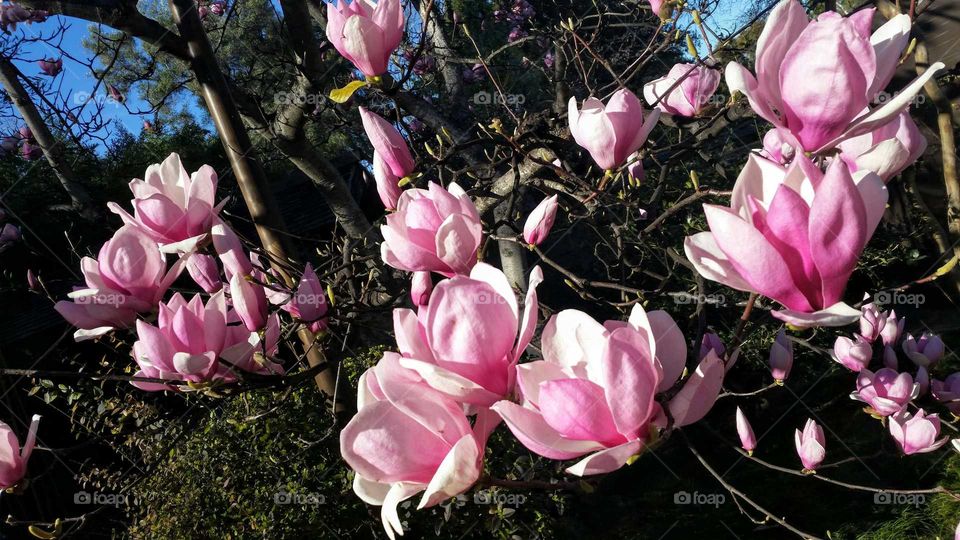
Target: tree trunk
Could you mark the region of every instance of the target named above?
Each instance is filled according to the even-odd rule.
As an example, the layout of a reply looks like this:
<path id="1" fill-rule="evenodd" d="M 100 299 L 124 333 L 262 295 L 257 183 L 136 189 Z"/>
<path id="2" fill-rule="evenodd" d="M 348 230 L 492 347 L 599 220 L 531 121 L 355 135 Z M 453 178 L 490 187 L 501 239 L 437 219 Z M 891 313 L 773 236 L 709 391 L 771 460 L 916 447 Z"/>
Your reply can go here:
<path id="1" fill-rule="evenodd" d="M 219 135 L 264 249 L 279 260 L 292 260 L 293 251 L 284 233 L 286 229 L 278 206 L 269 189 L 264 171 L 256 156 L 249 138 L 203 27 L 194 0 L 168 0 L 176 26 L 189 49 L 191 68 L 201 89 L 201 94 Z M 322 350 L 315 346 L 315 335 L 304 329 L 299 333 L 309 365 L 314 366 L 327 363 Z M 318 388 L 329 396 L 336 398 L 333 370 L 328 368 L 318 373 L 315 378 Z M 293 279 L 278 267 L 288 285 L 293 286 Z"/>

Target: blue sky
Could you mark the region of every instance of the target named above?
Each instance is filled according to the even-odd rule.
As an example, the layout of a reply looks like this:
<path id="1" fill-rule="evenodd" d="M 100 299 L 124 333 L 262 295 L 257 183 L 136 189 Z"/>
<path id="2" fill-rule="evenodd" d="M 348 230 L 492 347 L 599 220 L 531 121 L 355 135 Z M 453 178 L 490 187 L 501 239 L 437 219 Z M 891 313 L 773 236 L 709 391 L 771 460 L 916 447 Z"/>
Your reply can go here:
<path id="1" fill-rule="evenodd" d="M 25 43 L 21 51 L 21 56 L 25 61 L 16 62 L 20 71 L 29 77 L 39 76 L 46 79 L 36 62 L 44 58 L 63 58 L 63 70 L 53 82 L 54 86 L 59 85 L 62 95 L 72 94 L 71 106 L 79 103 L 92 93 L 96 85 L 96 79 L 87 67 L 66 57 L 55 47 L 40 40 Z M 18 35 L 28 39 L 55 36 L 61 22 L 67 27 L 59 43 L 62 49 L 78 59 L 86 60 L 92 55 L 82 46 L 82 39 L 89 34 L 87 21 L 63 17 L 52 17 L 44 23 L 20 24 L 14 34 L 6 39 L 13 40 Z M 108 100 L 103 112 L 105 117 L 111 121 L 115 127 L 121 125 L 134 134 L 140 133 L 144 119 L 149 117 L 128 113 L 150 109 L 149 105 L 134 94 L 126 96 L 125 107 Z M 101 84 L 96 94 L 91 98 L 99 102 L 106 99 L 106 88 Z M 1 127 L 5 132 L 11 130 L 11 125 Z"/>

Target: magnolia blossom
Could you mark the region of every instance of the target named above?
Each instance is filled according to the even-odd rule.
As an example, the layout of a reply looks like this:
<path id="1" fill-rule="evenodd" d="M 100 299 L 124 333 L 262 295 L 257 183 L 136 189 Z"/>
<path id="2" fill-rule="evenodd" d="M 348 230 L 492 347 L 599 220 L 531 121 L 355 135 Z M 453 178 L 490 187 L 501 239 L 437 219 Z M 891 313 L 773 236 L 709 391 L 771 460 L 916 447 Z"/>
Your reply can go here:
<path id="1" fill-rule="evenodd" d="M 395 175 L 377 151 L 375 150 L 373 156 L 372 163 L 372 167 L 376 188 L 381 201 L 385 209 L 391 211 L 396 209 L 398 202 L 403 190 L 399 185 L 400 178 Z"/>
<path id="2" fill-rule="evenodd" d="M 918 389 L 917 396 L 922 396 L 926 394 L 930 387 L 930 376 L 927 367 L 919 366 L 915 378 Z"/>
<path id="3" fill-rule="evenodd" d="M 469 489 L 480 477 L 486 439 L 493 426 L 481 412 L 473 428 L 458 403 L 423 385 L 414 372 L 401 368 L 398 354 L 388 352 L 378 364 L 363 374 L 358 385 L 358 412 L 340 433 L 340 447 L 343 458 L 355 472 L 353 487 L 356 494 L 366 503 L 382 506 L 381 517 L 388 537 L 394 539 L 396 534 L 403 534 L 402 524 L 396 508 L 399 503 L 423 491 L 417 509 L 433 506 Z"/>
<path id="4" fill-rule="evenodd" d="M 905 455 L 933 452 L 948 442 L 949 437 L 937 438 L 940 434 L 941 424 L 937 414 L 926 414 L 922 408 L 914 414 L 905 411 L 890 417 L 889 428 L 891 434 Z"/>
<path id="5" fill-rule="evenodd" d="M 902 344 L 902 348 L 904 352 L 915 365 L 923 367 L 927 367 L 937 363 L 943 356 L 945 351 L 945 347 L 941 338 L 937 335 L 925 331 L 917 340 L 910 333 L 905 337 Z"/>
<path id="6" fill-rule="evenodd" d="M 135 198 L 131 201 L 134 211 L 133 216 L 114 202 L 108 203 L 108 207 L 126 223 L 140 229 L 161 246 L 164 252 L 192 251 L 208 235 L 216 217 L 226 200 L 215 205 L 217 176 L 212 167 L 205 165 L 190 176 L 183 167 L 177 154 L 173 153 L 161 164 L 155 164 L 148 167 L 143 180 L 133 179 L 129 186 Z"/>
<path id="7" fill-rule="evenodd" d="M 860 335 L 856 335 L 853 340 L 842 336 L 837 338 L 834 344 L 833 351 L 833 356 L 836 361 L 852 371 L 858 372 L 868 367 L 873 355 L 873 348 L 870 342 Z"/>
<path id="8" fill-rule="evenodd" d="M 223 285 L 215 257 L 207 254 L 198 253 L 189 257 L 186 267 L 189 274 L 196 284 L 202 288 L 205 292 L 212 294 L 222 289 Z"/>
<path id="9" fill-rule="evenodd" d="M 857 391 L 851 395 L 852 398 L 865 402 L 880 416 L 889 416 L 902 410 L 908 402 L 916 396 L 917 390 L 912 376 L 908 373 L 901 373 L 889 368 L 881 368 L 875 373 L 863 368 L 859 373 L 857 380 Z"/>
<path id="10" fill-rule="evenodd" d="M 736 412 L 736 427 L 738 435 L 740 439 L 742 448 L 744 448 L 751 456 L 757 445 L 756 437 L 750 424 L 740 407 L 737 407 Z"/>
<path id="11" fill-rule="evenodd" d="M 39 60 L 37 63 L 43 73 L 48 76 L 55 77 L 62 71 L 62 59 L 52 59 Z"/>
<path id="12" fill-rule="evenodd" d="M 881 333 L 885 327 L 888 316 L 887 312 L 883 312 L 873 303 L 866 303 L 861 308 L 861 316 L 859 321 L 860 331 L 860 335 L 867 341 L 871 343 L 881 336 Z"/>
<path id="13" fill-rule="evenodd" d="M 719 71 L 702 65 L 683 63 L 678 63 L 671 68 L 667 75 L 644 85 L 643 92 L 647 105 L 654 106 L 668 114 L 689 117 L 697 116 L 716 91 L 720 83 L 721 75 Z"/>
<path id="14" fill-rule="evenodd" d="M 777 383 L 781 383 L 788 378 L 793 365 L 794 358 L 793 345 L 783 330 L 780 330 L 776 336 L 771 348 L 769 356 L 769 361 L 771 373 Z"/>
<path id="15" fill-rule="evenodd" d="M 117 88 L 111 84 L 107 84 L 106 87 L 108 95 L 111 99 L 119 103 L 123 103 L 125 101 L 125 97 L 123 93 Z"/>
<path id="16" fill-rule="evenodd" d="M 894 119 L 868 133 L 845 140 L 837 146 L 841 151 L 840 156 L 853 171 L 868 170 L 875 172 L 886 182 L 897 175 L 921 156 L 927 147 L 927 141 L 913 120 L 908 111 L 903 111 Z"/>
<path id="17" fill-rule="evenodd" d="M 541 350 L 545 359 L 517 366 L 517 383 L 522 400 L 520 404 L 502 400 L 493 406 L 522 444 L 535 453 L 553 459 L 565 460 L 591 454 L 565 470 L 579 476 L 605 473 L 618 469 L 641 452 L 655 427 L 668 428 L 668 417 L 673 420 L 672 427 L 679 427 L 699 421 L 711 408 L 719 393 L 724 373 L 723 361 L 711 352 L 667 404 L 669 416 L 663 411 L 654 396 L 673 387 L 684 372 L 687 346 L 681 331 L 670 316 L 661 310 L 647 313 L 637 304 L 628 322 L 608 321 L 603 325 L 581 311 L 565 310 L 552 317 L 542 332 Z"/>
<path id="18" fill-rule="evenodd" d="M 656 124 L 660 114 L 659 110 L 655 109 L 645 116 L 641 102 L 633 93 L 624 88 L 617 91 L 611 96 L 606 105 L 596 98 L 591 97 L 584 101 L 582 109 L 578 109 L 576 99 L 572 97 L 569 102 L 568 119 L 571 133 L 578 144 L 587 150 L 600 168 L 607 170 L 615 169 L 624 163 L 628 157 L 641 147 Z"/>
<path id="19" fill-rule="evenodd" d="M 796 0 L 782 0 L 771 13 L 757 42 L 755 75 L 735 61 L 726 66 L 726 80 L 731 92 L 739 91 L 747 96 L 754 111 L 760 116 L 775 125 L 792 145 L 808 152 L 818 152 L 831 149 L 844 139 L 869 132 L 885 124 L 909 106 L 912 99 L 935 73 L 945 66 L 936 62 L 919 77 L 879 107 L 869 111 L 868 106 L 885 88 L 893 76 L 909 40 L 911 23 L 909 15 L 897 15 L 871 34 L 875 8 L 862 9 L 845 18 L 834 12 L 825 12 L 810 22 L 803 6 Z"/>
<path id="20" fill-rule="evenodd" d="M 348 2 L 340 1 L 327 3 L 327 16 L 326 35 L 328 40 L 341 55 L 348 60 L 367 77 L 374 77 L 386 72 L 390 57 L 400 44 L 403 34 L 405 20 L 402 6 L 400 0 L 380 0 L 375 3 L 371 0 L 356 0 Z"/>
<path id="21" fill-rule="evenodd" d="M 280 321 L 278 315 L 274 313 L 268 316 L 263 330 L 250 332 L 243 324 L 239 324 L 239 316 L 232 310 L 227 313 L 228 326 L 221 355 L 221 359 L 235 368 L 244 371 L 264 375 L 277 374 L 282 375 L 285 370 L 281 365 L 273 360 L 279 350 L 280 328 Z M 235 370 L 221 363 L 214 378 L 230 382 L 236 380 Z"/>
<path id="22" fill-rule="evenodd" d="M 960 372 L 949 375 L 944 381 L 935 379 L 931 381 L 931 392 L 934 398 L 946 405 L 950 412 L 957 416 L 960 416 Z"/>
<path id="23" fill-rule="evenodd" d="M 402 356 L 401 365 L 416 372 L 433 388 L 458 401 L 484 406 L 489 406 L 513 393 L 515 378 L 514 367 L 533 336 L 538 310 L 536 287 L 542 280 L 542 272 L 538 266 L 531 271 L 528 290 L 521 315 L 515 295 L 504 272 L 484 263 L 478 263 L 468 276 L 458 276 L 442 281 L 434 288 L 428 305 L 417 313 L 406 309 L 394 310 L 394 326 L 398 347 Z"/>
<path id="24" fill-rule="evenodd" d="M 482 226 L 478 212 L 467 194 L 459 185 L 452 182 L 446 190 L 431 181 L 427 189 L 412 189 L 404 191 L 398 202 L 396 211 L 386 217 L 386 224 L 380 227 L 385 241 L 381 244 L 381 254 L 385 263 L 397 269 L 408 271 L 432 271 L 448 276 L 459 274 L 468 274 L 476 262 L 476 253 L 481 240 Z"/>
<path id="25" fill-rule="evenodd" d="M 905 318 L 898 319 L 896 315 L 895 310 L 891 310 L 886 316 L 886 320 L 880 330 L 880 337 L 884 345 L 889 348 L 895 346 L 902 336 L 905 325 Z"/>
<path id="26" fill-rule="evenodd" d="M 526 221 L 524 226 L 523 233 L 524 241 L 531 246 L 538 246 L 545 240 L 553 226 L 555 219 L 558 206 L 557 203 L 557 194 L 546 198 L 531 212 Z"/>
<path id="27" fill-rule="evenodd" d="M 300 321 L 307 323 L 311 331 L 318 332 L 326 329 L 326 322 L 325 318 L 329 309 L 325 290 L 311 264 L 307 263 L 296 290 L 287 303 L 283 304 L 282 308 Z"/>
<path id="28" fill-rule="evenodd" d="M 808 419 L 802 432 L 799 429 L 795 431 L 795 445 L 805 471 L 814 471 L 822 462 L 825 457 L 825 438 L 823 430 L 813 419 Z"/>
<path id="29" fill-rule="evenodd" d="M 268 311 L 267 298 L 262 285 L 253 282 L 252 277 L 234 274 L 230 280 L 230 298 L 232 305 L 238 316 L 249 331 L 253 332 L 263 328 L 267 321 Z"/>
<path id="30" fill-rule="evenodd" d="M 823 174 L 806 156 L 799 154 L 788 168 L 752 154 L 734 185 L 730 208 L 713 205 L 703 205 L 710 230 L 687 238 L 684 245 L 687 257 L 702 276 L 739 290 L 760 293 L 782 304 L 786 309 L 772 312 L 774 316 L 797 327 L 845 325 L 858 320 L 861 312 L 842 302 L 842 294 L 860 254 L 876 228 L 884 212 L 888 193 L 881 179 L 873 173 L 858 173 L 855 179 L 841 160 L 835 160 Z"/>
<path id="31" fill-rule="evenodd" d="M 58 301 L 54 308 L 69 322 L 80 329 L 74 335 L 79 340 L 100 336 L 118 327 L 127 327 L 133 324 L 137 313 L 152 311 L 159 302 L 165 292 L 181 272 L 186 261 L 183 257 L 168 270 L 163 255 L 158 249 L 156 243 L 139 229 L 126 224 L 118 230 L 111 239 L 102 246 L 97 259 L 85 257 L 81 260 L 81 268 L 86 284 L 86 288 L 77 288 L 69 295 L 72 301 Z"/>
<path id="32" fill-rule="evenodd" d="M 663 20 L 667 19 L 672 15 L 674 0 L 647 0 L 653 13 Z"/>
<path id="33" fill-rule="evenodd" d="M 9 425 L 0 420 L 0 489 L 8 489 L 17 485 L 25 477 L 27 470 L 27 464 L 34 448 L 40 419 L 40 415 L 33 415 L 26 439 L 21 449 L 19 440 Z"/>
<path id="34" fill-rule="evenodd" d="M 399 178 L 407 177 L 415 169 L 415 162 L 405 140 L 390 122 L 363 107 L 359 108 L 364 130 L 375 151 L 374 159 L 380 159 L 393 175 Z"/>
<path id="35" fill-rule="evenodd" d="M 726 350 L 724 344 L 718 335 L 712 332 L 706 332 L 702 338 L 698 359 L 703 360 L 712 350 L 718 357 L 723 358 Z"/>
<path id="36" fill-rule="evenodd" d="M 793 158 L 795 154 L 795 149 L 788 140 L 785 140 L 778 129 L 774 128 L 767 131 L 762 140 L 762 148 L 760 152 L 761 156 L 782 165 L 788 164 Z"/>
<path id="37" fill-rule="evenodd" d="M 200 295 L 196 295 L 188 302 L 177 292 L 167 303 L 159 305 L 157 327 L 138 319 L 136 326 L 138 341 L 133 344 L 133 356 L 140 369 L 134 376 L 138 377 L 168 379 L 177 381 L 200 382 L 210 380 L 218 369 L 217 359 L 224 346 L 227 323 L 227 312 L 225 294 L 221 291 L 212 295 L 205 305 Z M 139 388 L 149 391 L 174 390 L 176 386 L 148 382 L 132 381 Z"/>
<path id="38" fill-rule="evenodd" d="M 431 294 L 433 290 L 433 282 L 430 272 L 414 272 L 411 281 L 411 287 L 410 294 L 413 305 L 419 308 L 428 305 Z"/>

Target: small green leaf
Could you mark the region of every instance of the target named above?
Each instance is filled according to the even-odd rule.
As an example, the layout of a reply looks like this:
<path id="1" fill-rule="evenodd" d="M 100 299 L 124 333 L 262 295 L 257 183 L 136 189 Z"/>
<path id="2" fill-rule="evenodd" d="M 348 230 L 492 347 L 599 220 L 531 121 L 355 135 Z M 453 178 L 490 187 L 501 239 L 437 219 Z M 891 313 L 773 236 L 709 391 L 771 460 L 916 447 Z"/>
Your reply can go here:
<path id="1" fill-rule="evenodd" d="M 332 90 L 329 95 L 330 99 L 337 103 L 344 103 L 350 99 L 355 92 L 361 88 L 368 86 L 368 82 L 356 80 L 347 84 L 346 86 Z"/>

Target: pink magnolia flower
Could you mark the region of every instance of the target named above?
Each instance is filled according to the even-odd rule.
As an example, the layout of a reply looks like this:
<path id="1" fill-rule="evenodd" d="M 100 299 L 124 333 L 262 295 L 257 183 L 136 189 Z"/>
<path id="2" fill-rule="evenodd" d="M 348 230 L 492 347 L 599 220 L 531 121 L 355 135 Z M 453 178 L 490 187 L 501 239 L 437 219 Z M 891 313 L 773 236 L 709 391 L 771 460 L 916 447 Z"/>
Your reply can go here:
<path id="1" fill-rule="evenodd" d="M 398 202 L 403 190 L 399 185 L 400 178 L 395 175 L 377 151 L 375 150 L 373 155 L 372 166 L 373 173 L 377 191 L 381 201 L 385 209 L 391 211 L 396 209 Z"/>
<path id="2" fill-rule="evenodd" d="M 892 120 L 868 133 L 845 140 L 837 146 L 841 151 L 840 156 L 850 167 L 852 171 L 869 170 L 878 174 L 885 182 L 896 176 L 920 157 L 927 147 L 927 141 L 908 112 L 904 111 Z"/>
<path id="3" fill-rule="evenodd" d="M 62 59 L 45 59 L 43 60 L 39 60 L 37 63 L 43 73 L 48 76 L 53 77 L 57 76 L 62 70 Z"/>
<path id="4" fill-rule="evenodd" d="M 458 401 L 487 407 L 513 393 L 515 377 L 514 367 L 533 336 L 538 310 L 536 287 L 542 280 L 542 272 L 538 266 L 531 271 L 528 290 L 522 314 L 519 310 L 514 292 L 502 271 L 484 263 L 478 263 L 468 276 L 458 276 L 442 281 L 434 288 L 428 305 L 416 314 L 411 310 L 401 309 L 394 310 L 394 324 L 398 347 L 402 356 L 401 365 L 418 373 L 428 385 Z"/>
<path id="5" fill-rule="evenodd" d="M 228 281 L 236 274 L 244 276 L 253 274 L 254 269 L 250 259 L 246 252 L 240 239 L 230 227 L 218 217 L 215 217 L 210 233 L 214 248 L 223 266 L 225 275 Z"/>
<path id="6" fill-rule="evenodd" d="M 738 435 L 740 439 L 742 448 L 747 451 L 751 456 L 757 445 L 756 437 L 750 424 L 740 407 L 737 407 L 736 412 L 736 427 Z"/>
<path id="7" fill-rule="evenodd" d="M 5 223 L 0 229 L 0 253 L 4 252 L 22 239 L 22 231 L 17 225 L 10 223 Z"/>
<path id="8" fill-rule="evenodd" d="M 24 140 L 21 147 L 21 154 L 23 158 L 29 161 L 34 161 L 43 157 L 43 150 L 41 146 L 31 142 L 31 140 Z"/>
<path id="9" fill-rule="evenodd" d="M 919 365 L 915 378 L 916 383 L 918 387 L 918 396 L 922 396 L 926 394 L 930 387 L 930 376 L 926 367 L 920 366 Z"/>
<path id="10" fill-rule="evenodd" d="M 873 348 L 870 342 L 860 335 L 855 335 L 853 340 L 842 336 L 836 339 L 833 349 L 833 354 L 834 360 L 853 371 L 859 372 L 868 367 L 873 355 Z"/>
<path id="11" fill-rule="evenodd" d="M 210 3 L 209 8 L 211 13 L 218 16 L 222 16 L 225 12 L 226 7 L 226 3 L 223 1 L 215 1 Z"/>
<path id="12" fill-rule="evenodd" d="M 673 66 L 666 76 L 654 80 L 644 85 L 643 90 L 644 97 L 648 105 L 654 106 L 668 114 L 687 117 L 697 116 L 716 91 L 720 83 L 721 75 L 719 71 L 702 65 L 683 63 L 678 63 Z"/>
<path id="13" fill-rule="evenodd" d="M 542 332 L 541 350 L 545 359 L 517 366 L 517 383 L 522 400 L 520 404 L 502 400 L 493 406 L 522 444 L 535 453 L 553 459 L 567 460 L 591 454 L 565 470 L 579 476 L 604 473 L 621 468 L 631 457 L 641 453 L 654 427 L 668 428 L 668 417 L 673 420 L 672 427 L 679 427 L 699 421 L 711 408 L 720 390 L 724 373 L 723 363 L 712 351 L 668 403 L 669 416 L 662 409 L 654 396 L 673 387 L 684 372 L 687 348 L 683 335 L 671 317 L 663 311 L 646 312 L 636 304 L 628 322 L 610 321 L 602 325 L 586 314 L 575 310 L 565 310 L 552 317 Z"/>
<path id="14" fill-rule="evenodd" d="M 113 100 L 119 103 L 123 103 L 125 100 L 125 96 L 121 91 L 111 84 L 107 84 L 107 92 L 109 97 Z"/>
<path id="15" fill-rule="evenodd" d="M 639 185 L 641 181 L 645 179 L 645 173 L 642 159 L 637 151 L 628 158 L 627 172 L 629 179 L 631 179 L 634 184 Z M 644 215 L 645 211 L 643 211 Z"/>
<path id="16" fill-rule="evenodd" d="M 396 211 L 386 217 L 386 224 L 380 227 L 385 240 L 381 246 L 382 257 L 385 263 L 397 269 L 408 271 L 432 271 L 448 276 L 459 274 L 468 274 L 476 263 L 476 253 L 481 240 L 482 227 L 479 214 L 466 192 L 455 183 L 451 183 L 447 190 L 432 182 L 427 189 L 412 189 L 404 191 L 398 202 Z"/>
<path id="17" fill-rule="evenodd" d="M 949 375 L 943 382 L 934 378 L 931 382 L 931 395 L 940 402 L 945 404 L 948 409 L 956 416 L 960 416 L 960 372 Z"/>
<path id="18" fill-rule="evenodd" d="M 673 0 L 647 0 L 653 13 L 663 20 L 670 18 L 673 10 Z"/>
<path id="19" fill-rule="evenodd" d="M 386 72 L 390 57 L 400 44 L 403 34 L 405 20 L 402 6 L 400 0 L 380 0 L 375 3 L 371 0 L 358 0 L 347 2 L 343 0 L 327 3 L 327 18 L 326 35 L 328 40 L 344 58 L 348 60 L 367 77 L 374 77 Z"/>
<path id="20" fill-rule="evenodd" d="M 576 98 L 570 97 L 568 117 L 571 133 L 578 144 L 587 150 L 600 168 L 611 171 L 623 164 L 627 158 L 641 147 L 656 124 L 661 112 L 656 108 L 644 117 L 643 106 L 637 97 L 625 88 L 614 93 L 605 106 L 599 99 L 591 97 L 584 101 L 582 109 L 578 109 Z"/>
<path id="21" fill-rule="evenodd" d="M 805 471 L 814 471 L 822 462 L 825 457 L 825 438 L 823 430 L 813 419 L 808 419 L 802 432 L 799 429 L 795 431 L 795 441 L 797 452 L 800 458 Z"/>
<path id="22" fill-rule="evenodd" d="M 780 330 L 776 336 L 771 348 L 769 355 L 769 361 L 771 373 L 777 383 L 781 383 L 787 379 L 792 369 L 794 358 L 793 345 L 783 330 Z"/>
<path id="23" fill-rule="evenodd" d="M 15 30 L 18 23 L 25 22 L 33 22 L 30 11 L 14 3 L 5 3 L 0 4 L 0 28 L 5 32 L 9 32 Z"/>
<path id="24" fill-rule="evenodd" d="M 221 359 L 234 367 L 231 368 L 221 363 L 214 378 L 232 382 L 237 379 L 236 370 L 244 371 L 264 375 L 282 375 L 285 371 L 281 365 L 273 360 L 279 351 L 280 328 L 280 321 L 278 315 L 274 313 L 268 316 L 263 331 L 250 332 L 243 324 L 237 324 L 240 318 L 235 311 L 231 310 L 227 313 L 228 326 L 223 349 L 221 353 Z"/>
<path id="25" fill-rule="evenodd" d="M 473 429 L 461 406 L 453 400 L 423 385 L 413 372 L 401 368 L 398 354 L 387 352 L 379 363 L 361 376 L 358 392 L 358 412 L 340 433 L 340 448 L 342 457 L 355 472 L 353 489 L 365 503 L 382 506 L 381 516 L 388 538 L 394 539 L 396 534 L 403 534 L 402 524 L 396 508 L 399 503 L 421 492 L 425 492 L 416 508 L 420 509 L 432 506 L 466 491 L 477 481 L 482 471 L 482 463 L 486 439 L 492 426 L 481 412 Z"/>
<path id="26" fill-rule="evenodd" d="M 726 80 L 731 92 L 739 91 L 747 96 L 754 111 L 777 127 L 783 135 L 805 151 L 814 152 L 829 150 L 845 139 L 868 132 L 886 123 L 908 107 L 925 82 L 945 66 L 938 62 L 881 106 L 869 111 L 868 106 L 889 83 L 899 63 L 900 57 L 908 43 L 911 23 L 908 15 L 897 15 L 870 35 L 875 8 L 860 10 L 847 17 L 831 12 L 822 13 L 815 21 L 809 21 L 803 5 L 796 0 L 782 0 L 771 13 L 757 42 L 755 75 L 735 61 L 726 66 Z"/>
<path id="27" fill-rule="evenodd" d="M 327 301 L 326 292 L 311 264 L 307 263 L 296 290 L 287 303 L 280 307 L 299 320 L 308 324 L 311 331 L 318 332 L 326 328 L 326 318 L 329 307 Z"/>
<path id="28" fill-rule="evenodd" d="M 724 344 L 718 335 L 712 332 L 707 332 L 703 335 L 698 356 L 699 361 L 703 359 L 712 351 L 719 357 L 722 359 L 726 351 Z"/>
<path id="29" fill-rule="evenodd" d="M 523 233 L 524 241 L 531 246 L 538 246 L 545 240 L 553 226 L 555 219 L 558 206 L 557 201 L 557 194 L 546 198 L 531 212 L 526 221 L 524 226 Z"/>
<path id="30" fill-rule="evenodd" d="M 795 153 L 795 149 L 787 139 L 786 141 L 778 129 L 774 128 L 767 131 L 763 138 L 760 155 L 776 163 L 783 165 L 787 164 L 791 162 Z"/>
<path id="31" fill-rule="evenodd" d="M 359 108 L 364 131 L 375 150 L 375 160 L 379 157 L 394 176 L 401 178 L 408 176 L 414 169 L 416 164 L 411 154 L 406 141 L 389 121 L 363 107 Z"/>
<path id="32" fill-rule="evenodd" d="M 786 309 L 773 312 L 774 316 L 797 327 L 836 326 L 852 323 L 860 317 L 860 312 L 842 302 L 842 293 L 864 247 L 883 216 L 888 193 L 880 178 L 872 173 L 859 173 L 855 180 L 843 162 L 836 159 L 823 174 L 805 155 L 799 154 L 787 169 L 752 153 L 734 187 L 730 208 L 713 205 L 703 205 L 710 231 L 686 238 L 685 254 L 702 276 L 739 290 L 758 292 L 782 304 Z"/>
<path id="33" fill-rule="evenodd" d="M 905 337 L 902 344 L 902 348 L 904 352 L 915 365 L 923 367 L 927 367 L 936 364 L 943 356 L 945 351 L 945 347 L 941 338 L 937 335 L 925 331 L 917 340 L 910 333 Z"/>
<path id="34" fill-rule="evenodd" d="M 207 293 L 212 294 L 222 289 L 223 285 L 215 257 L 207 254 L 198 253 L 190 256 L 186 265 L 187 271 L 196 284 L 202 288 Z"/>
<path id="35" fill-rule="evenodd" d="M 861 308 L 861 314 L 859 322 L 860 330 L 860 335 L 867 341 L 871 343 L 880 337 L 887 321 L 888 316 L 886 312 L 882 312 L 874 303 L 866 303 Z"/>
<path id="36" fill-rule="evenodd" d="M 210 166 L 205 165 L 190 176 L 183 167 L 177 154 L 173 153 L 161 164 L 155 164 L 148 167 L 143 180 L 133 179 L 129 186 L 135 198 L 131 201 L 134 211 L 133 216 L 114 202 L 108 203 L 108 207 L 126 223 L 139 228 L 159 244 L 164 252 L 182 252 L 191 251 L 207 237 L 216 216 L 227 200 L 215 205 L 217 174 Z"/>
<path id="37" fill-rule="evenodd" d="M 188 302 L 177 292 L 166 304 L 160 303 L 157 327 L 138 319 L 136 326 L 138 341 L 133 344 L 133 356 L 140 369 L 134 376 L 196 383 L 210 380 L 217 371 L 217 360 L 223 348 L 227 330 L 227 313 L 224 292 L 220 291 L 212 295 L 205 305 L 200 295 L 196 295 Z M 133 386 L 149 391 L 175 390 L 177 386 L 150 382 L 132 381 Z"/>
<path id="38" fill-rule="evenodd" d="M 14 153 L 17 149 L 20 143 L 19 137 L 13 136 L 5 136 L 0 141 L 0 150 L 4 154 L 10 154 Z"/>
<path id="39" fill-rule="evenodd" d="M 413 305 L 420 308 L 428 305 L 433 289 L 433 282 L 430 272 L 414 272 L 411 282 L 411 289 L 410 294 Z"/>
<path id="40" fill-rule="evenodd" d="M 81 268 L 86 284 L 86 288 L 77 288 L 69 295 L 72 301 L 59 301 L 54 308 L 69 322 L 80 329 L 74 334 L 77 341 L 100 336 L 118 327 L 127 327 L 133 324 L 137 313 L 152 311 L 157 305 L 166 291 L 181 272 L 186 261 L 183 257 L 168 270 L 163 255 L 158 249 L 156 243 L 140 230 L 126 224 L 118 230 L 111 239 L 102 246 L 97 259 L 85 257 L 81 260 Z"/>
<path id="41" fill-rule="evenodd" d="M 898 412 L 906 406 L 916 395 L 917 390 L 912 376 L 908 373 L 901 373 L 889 368 L 881 368 L 875 374 L 867 369 L 862 369 L 857 379 L 857 391 L 850 397 L 865 402 L 878 414 L 882 416 L 888 416 Z"/>
<path id="42" fill-rule="evenodd" d="M 27 464 L 34 448 L 40 419 L 40 415 L 33 415 L 26 439 L 22 448 L 16 435 L 8 424 L 0 421 L 0 489 L 8 489 L 17 485 L 25 477 L 27 470 Z"/>
<path id="43" fill-rule="evenodd" d="M 889 431 L 905 455 L 931 452 L 941 448 L 950 438 L 945 436 L 937 441 L 941 429 L 940 420 L 937 414 L 926 414 L 923 409 L 919 409 L 914 415 L 905 410 L 891 417 L 889 424 Z"/>
<path id="44" fill-rule="evenodd" d="M 254 283 L 251 277 L 234 274 L 230 280 L 230 300 L 235 311 L 248 331 L 254 332 L 263 328 L 267 322 L 268 308 L 264 287 L 258 283 Z"/>
<path id="45" fill-rule="evenodd" d="M 886 319 L 880 330 L 880 336 L 884 345 L 888 347 L 894 347 L 901 337 L 905 326 L 905 318 L 898 319 L 894 310 L 892 310 L 886 315 Z"/>

